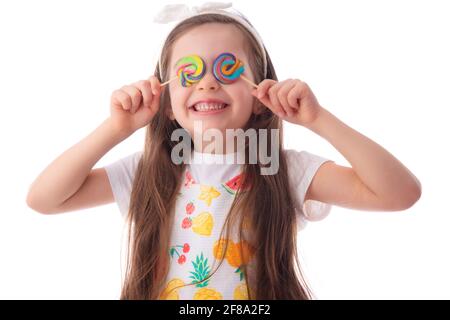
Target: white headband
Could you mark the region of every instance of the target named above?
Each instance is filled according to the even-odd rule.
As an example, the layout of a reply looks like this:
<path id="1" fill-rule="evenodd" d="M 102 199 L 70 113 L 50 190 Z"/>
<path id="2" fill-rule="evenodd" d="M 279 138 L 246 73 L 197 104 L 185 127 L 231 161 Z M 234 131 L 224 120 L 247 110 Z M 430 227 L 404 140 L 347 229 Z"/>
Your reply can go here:
<path id="1" fill-rule="evenodd" d="M 257 42 L 263 55 L 264 73 L 264 78 L 267 78 L 267 62 L 265 48 L 262 40 L 255 28 L 251 26 L 244 15 L 232 7 L 232 3 L 208 2 L 198 7 L 194 6 L 191 8 L 183 4 L 177 4 L 167 5 L 154 17 L 154 22 L 162 24 L 166 24 L 171 22 L 178 21 L 177 25 L 183 21 L 191 17 L 209 13 L 220 14 L 232 18 L 238 22 L 248 30 L 253 35 Z M 162 48 L 158 58 L 159 69 L 162 74 L 161 63 L 161 58 Z"/>

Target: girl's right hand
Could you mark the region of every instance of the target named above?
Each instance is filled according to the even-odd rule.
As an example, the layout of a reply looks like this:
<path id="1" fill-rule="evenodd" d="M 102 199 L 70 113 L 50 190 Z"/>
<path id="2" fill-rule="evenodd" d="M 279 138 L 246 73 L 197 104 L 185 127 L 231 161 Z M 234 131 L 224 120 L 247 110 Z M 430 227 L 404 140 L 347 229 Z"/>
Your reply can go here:
<path id="1" fill-rule="evenodd" d="M 160 96 L 163 89 L 157 77 L 152 76 L 147 80 L 141 80 L 130 85 L 126 85 L 112 93 L 111 100 L 111 105 L 110 109 L 111 113 L 110 117 L 114 127 L 120 134 L 130 135 L 150 122 L 157 112 L 159 108 Z"/>

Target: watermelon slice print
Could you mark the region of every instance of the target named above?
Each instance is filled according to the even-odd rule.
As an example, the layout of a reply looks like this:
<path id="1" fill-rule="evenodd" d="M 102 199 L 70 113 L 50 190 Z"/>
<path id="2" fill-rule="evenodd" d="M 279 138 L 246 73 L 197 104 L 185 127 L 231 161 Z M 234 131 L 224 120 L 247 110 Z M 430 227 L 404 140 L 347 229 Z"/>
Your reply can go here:
<path id="1" fill-rule="evenodd" d="M 249 188 L 242 189 L 242 174 L 239 174 L 227 182 L 226 183 L 222 183 L 222 185 L 229 194 L 234 195 L 239 191 L 237 190 L 243 191 L 247 191 L 248 189 Z"/>
<path id="2" fill-rule="evenodd" d="M 186 169 L 185 177 L 185 181 L 184 186 L 188 188 L 193 184 L 196 184 L 196 182 L 189 171 L 187 170 Z"/>

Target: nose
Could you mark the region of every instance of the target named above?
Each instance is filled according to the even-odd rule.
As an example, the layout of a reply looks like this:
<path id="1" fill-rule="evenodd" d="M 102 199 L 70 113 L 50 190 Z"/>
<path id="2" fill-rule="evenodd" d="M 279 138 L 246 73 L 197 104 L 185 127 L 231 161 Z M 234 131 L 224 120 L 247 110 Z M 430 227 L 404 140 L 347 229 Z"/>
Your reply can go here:
<path id="1" fill-rule="evenodd" d="M 204 90 L 208 90 L 215 91 L 219 89 L 220 85 L 219 83 L 213 75 L 212 73 L 208 72 L 206 72 L 204 76 L 199 82 L 197 85 L 197 90 L 203 91 Z"/>

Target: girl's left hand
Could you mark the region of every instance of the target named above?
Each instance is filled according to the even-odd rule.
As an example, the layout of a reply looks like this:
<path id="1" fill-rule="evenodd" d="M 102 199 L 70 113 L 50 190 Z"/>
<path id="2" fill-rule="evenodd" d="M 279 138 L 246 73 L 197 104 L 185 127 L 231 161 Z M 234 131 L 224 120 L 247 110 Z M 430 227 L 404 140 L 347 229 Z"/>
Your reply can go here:
<path id="1" fill-rule="evenodd" d="M 266 106 L 270 109 L 282 119 L 292 123 L 307 126 L 312 124 L 317 118 L 322 107 L 321 107 L 312 91 L 306 83 L 296 79 L 290 79 L 280 82 L 270 79 L 265 79 L 258 85 L 258 89 L 252 90 L 252 95 L 257 98 Z"/>

